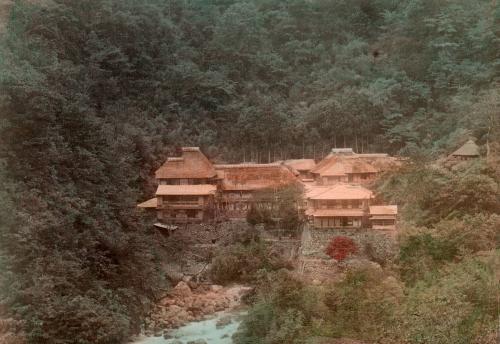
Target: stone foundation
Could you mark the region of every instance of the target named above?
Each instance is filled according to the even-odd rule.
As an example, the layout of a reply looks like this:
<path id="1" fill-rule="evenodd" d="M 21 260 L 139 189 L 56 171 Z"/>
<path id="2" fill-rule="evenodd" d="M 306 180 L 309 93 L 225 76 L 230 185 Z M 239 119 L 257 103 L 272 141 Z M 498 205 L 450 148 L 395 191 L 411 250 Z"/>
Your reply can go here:
<path id="1" fill-rule="evenodd" d="M 325 253 L 326 248 L 329 242 L 334 238 L 338 236 L 343 236 L 351 238 L 356 244 L 359 250 L 358 254 L 365 254 L 366 248 L 370 244 L 373 250 L 380 251 L 394 251 L 396 244 L 394 236 L 389 233 L 382 231 L 376 231 L 372 229 L 319 229 L 309 226 L 305 226 L 302 236 L 301 254 L 305 257 L 318 258 L 328 258 Z"/>

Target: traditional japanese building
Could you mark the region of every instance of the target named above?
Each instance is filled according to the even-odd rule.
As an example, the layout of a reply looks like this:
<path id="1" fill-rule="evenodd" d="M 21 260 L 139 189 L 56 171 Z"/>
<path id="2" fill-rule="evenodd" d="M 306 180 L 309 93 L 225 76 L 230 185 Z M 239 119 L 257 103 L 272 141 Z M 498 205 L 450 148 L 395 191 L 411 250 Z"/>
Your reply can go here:
<path id="1" fill-rule="evenodd" d="M 212 164 L 200 150 L 198 147 L 184 147 L 182 150 L 182 156 L 168 158 L 166 162 L 155 172 L 155 175 L 158 185 L 154 198 L 138 205 L 139 208 L 155 209 L 157 213 L 157 217 L 161 222 L 170 223 L 187 223 L 209 221 L 216 213 L 217 209 L 216 205 L 217 187 L 217 174 Z"/>
<path id="2" fill-rule="evenodd" d="M 457 160 L 468 160 L 478 158 L 480 155 L 479 148 L 473 140 L 468 140 L 465 144 L 455 151 L 450 155 L 450 158 Z"/>
<path id="3" fill-rule="evenodd" d="M 357 158 L 332 156 L 320 162 L 311 172 L 316 182 L 321 185 L 331 185 L 337 183 L 367 183 L 373 181 L 376 177 L 379 171 L 369 163 Z"/>
<path id="4" fill-rule="evenodd" d="M 381 230 L 396 230 L 396 225 L 398 210 L 397 205 L 374 205 L 369 207 L 369 211 L 371 228 Z"/>
<path id="5" fill-rule="evenodd" d="M 305 194 L 306 200 L 306 214 L 311 220 L 313 227 L 318 228 L 362 228 L 369 227 L 369 207 L 374 198 L 373 193 L 369 190 L 360 185 L 344 184 L 339 183 L 331 186 L 309 186 Z"/>
<path id="6" fill-rule="evenodd" d="M 233 164 L 215 165 L 219 181 L 219 188 L 221 192 L 221 198 L 219 203 L 219 207 L 222 215 L 231 218 L 239 218 L 244 217 L 252 205 L 256 200 L 253 195 L 260 190 L 276 190 L 299 182 L 295 175 L 281 163 L 272 163 L 270 164 Z M 259 199 L 260 206 L 272 207 L 273 200 Z"/>
<path id="7" fill-rule="evenodd" d="M 316 165 L 312 159 L 298 159 L 266 164 L 245 163 L 241 164 L 214 164 L 196 147 L 183 147 L 181 157 L 171 157 L 156 171 L 155 175 L 158 185 L 154 198 L 142 203 L 137 207 L 155 210 L 159 221 L 156 225 L 204 222 L 216 220 L 244 218 L 252 206 L 265 207 L 271 210 L 276 202 L 276 191 L 292 185 L 300 185 L 305 190 L 303 199 L 299 204 L 315 228 L 346 228 L 359 229 L 363 228 L 386 229 L 395 228 L 397 206 L 383 206 L 374 204 L 374 194 L 362 185 L 372 181 L 393 159 L 384 154 L 354 154 L 351 149 L 335 149 L 324 159 Z"/>
<path id="8" fill-rule="evenodd" d="M 306 181 L 311 181 L 314 177 L 311 172 L 314 168 L 316 164 L 314 159 L 289 159 L 291 160 L 286 160 L 282 163 L 291 169 L 298 175 L 301 180 Z"/>
<path id="9" fill-rule="evenodd" d="M 155 197 L 138 205 L 139 208 L 155 210 L 160 223 L 195 223 L 227 218 L 244 218 L 252 203 L 256 201 L 251 195 L 260 190 L 276 190 L 299 182 L 293 172 L 281 163 L 267 164 L 225 164 L 215 165 L 211 163 L 198 147 L 183 147 L 181 157 L 171 157 L 156 171 L 155 175 L 158 185 Z M 273 200 L 259 199 L 260 205 L 271 207 Z"/>

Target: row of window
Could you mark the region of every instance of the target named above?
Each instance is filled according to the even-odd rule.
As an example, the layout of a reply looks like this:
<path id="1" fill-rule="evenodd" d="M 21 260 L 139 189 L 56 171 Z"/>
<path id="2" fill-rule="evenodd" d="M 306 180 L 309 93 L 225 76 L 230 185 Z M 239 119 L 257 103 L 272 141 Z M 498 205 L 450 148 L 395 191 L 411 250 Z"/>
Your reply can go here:
<path id="1" fill-rule="evenodd" d="M 350 208 L 359 209 L 363 208 L 364 204 L 363 205 L 364 202 L 360 200 L 329 200 L 325 201 L 316 201 L 315 204 L 315 208 L 318 209 L 336 209 L 334 208 L 341 209 L 348 209 Z"/>
<path id="2" fill-rule="evenodd" d="M 315 225 L 318 227 L 324 228 L 343 227 L 360 227 L 361 225 L 361 219 L 357 218 L 349 217 L 332 217 L 328 218 L 319 218 L 315 219 Z"/>

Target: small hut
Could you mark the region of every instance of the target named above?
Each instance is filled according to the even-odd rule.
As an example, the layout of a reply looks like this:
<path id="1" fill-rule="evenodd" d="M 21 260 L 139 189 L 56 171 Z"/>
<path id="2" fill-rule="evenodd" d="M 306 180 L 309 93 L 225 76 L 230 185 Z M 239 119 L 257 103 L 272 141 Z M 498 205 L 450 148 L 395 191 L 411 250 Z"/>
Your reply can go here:
<path id="1" fill-rule="evenodd" d="M 479 152 L 479 148 L 477 144 L 472 140 L 468 140 L 464 145 L 451 154 L 451 157 L 458 160 L 468 160 L 472 159 L 477 158 L 480 156 Z"/>

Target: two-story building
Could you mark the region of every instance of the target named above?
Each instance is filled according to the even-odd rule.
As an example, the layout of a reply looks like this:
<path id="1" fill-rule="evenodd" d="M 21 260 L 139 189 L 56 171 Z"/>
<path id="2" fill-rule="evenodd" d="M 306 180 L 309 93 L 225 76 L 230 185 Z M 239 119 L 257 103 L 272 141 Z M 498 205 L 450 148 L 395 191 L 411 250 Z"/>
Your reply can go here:
<path id="1" fill-rule="evenodd" d="M 198 147 L 183 147 L 181 157 L 171 157 L 156 171 L 155 175 L 158 185 L 154 198 L 139 204 L 139 208 L 155 210 L 160 223 L 195 223 L 227 218 L 245 218 L 247 211 L 251 208 L 252 202 L 260 202 L 259 206 L 272 207 L 273 199 L 256 199 L 251 196 L 260 190 L 276 190 L 299 182 L 294 173 L 282 163 L 262 164 L 225 164 L 213 165 Z"/>
<path id="2" fill-rule="evenodd" d="M 357 183 L 359 184 L 368 183 L 374 180 L 378 174 L 378 170 L 370 164 L 358 158 L 350 157 L 346 157 L 332 156 L 319 163 L 311 172 L 316 183 L 322 185 L 331 185 L 337 183 Z"/>
<path id="3" fill-rule="evenodd" d="M 338 184 L 327 186 L 309 186 L 305 194 L 306 200 L 306 214 L 310 217 L 313 227 L 318 228 L 361 228 L 369 226 L 369 207 L 374 198 L 373 193 L 369 190 L 360 185 L 346 184 Z"/>
<path id="4" fill-rule="evenodd" d="M 154 198 L 138 205 L 139 208 L 156 209 L 158 220 L 167 223 L 186 223 L 207 221 L 213 217 L 216 211 L 217 181 L 217 174 L 212 164 L 200 150 L 198 147 L 182 147 L 182 157 L 170 157 L 155 173 L 155 175 L 158 185 Z"/>
<path id="5" fill-rule="evenodd" d="M 299 182 L 295 175 L 281 163 L 259 164 L 253 164 L 245 163 L 243 164 L 225 164 L 215 165 L 219 181 L 219 187 L 221 195 L 219 206 L 221 215 L 230 218 L 240 218 L 245 217 L 247 212 L 256 200 L 252 195 L 261 190 L 276 190 Z M 259 199 L 260 206 L 272 207 L 273 200 Z"/>

